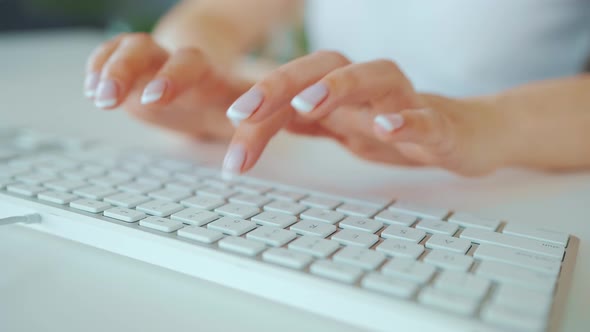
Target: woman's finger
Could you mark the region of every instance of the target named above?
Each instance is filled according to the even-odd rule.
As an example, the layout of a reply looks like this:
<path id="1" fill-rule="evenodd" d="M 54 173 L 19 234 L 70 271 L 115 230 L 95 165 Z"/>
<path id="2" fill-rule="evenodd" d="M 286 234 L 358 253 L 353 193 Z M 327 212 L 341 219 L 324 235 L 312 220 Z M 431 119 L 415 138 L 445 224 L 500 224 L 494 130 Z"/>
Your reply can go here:
<path id="1" fill-rule="evenodd" d="M 100 45 L 92 52 L 87 61 L 86 68 L 86 76 L 84 82 L 84 94 L 89 98 L 94 97 L 95 91 L 99 81 L 102 68 L 119 44 L 120 40 L 124 37 L 121 35 Z"/>

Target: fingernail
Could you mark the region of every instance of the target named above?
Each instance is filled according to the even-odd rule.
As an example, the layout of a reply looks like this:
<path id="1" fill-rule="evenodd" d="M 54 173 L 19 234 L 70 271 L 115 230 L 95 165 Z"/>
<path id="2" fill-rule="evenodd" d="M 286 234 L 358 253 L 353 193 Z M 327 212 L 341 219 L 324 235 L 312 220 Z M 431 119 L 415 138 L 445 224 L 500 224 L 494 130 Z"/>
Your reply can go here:
<path id="1" fill-rule="evenodd" d="M 328 93 L 328 87 L 323 83 L 317 83 L 309 87 L 304 90 L 292 99 L 291 104 L 292 107 L 299 112 L 306 113 L 310 112 L 323 100 L 324 100 Z"/>
<path id="2" fill-rule="evenodd" d="M 379 115 L 374 118 L 374 122 L 377 127 L 383 132 L 390 133 L 402 127 L 404 123 L 404 119 L 401 114 L 395 113 L 396 114 L 383 115 Z"/>
<path id="3" fill-rule="evenodd" d="M 93 97 L 99 81 L 99 74 L 95 72 L 94 72 L 87 74 L 87 75 L 84 82 L 84 95 L 89 98 Z"/>
<path id="4" fill-rule="evenodd" d="M 222 178 L 225 180 L 231 180 L 235 175 L 239 175 L 241 173 L 241 169 L 245 161 L 246 155 L 246 149 L 244 145 L 240 144 L 232 144 L 228 149 L 228 151 L 224 159 L 222 169 Z"/>
<path id="5" fill-rule="evenodd" d="M 263 92 L 258 89 L 254 88 L 248 91 L 237 99 L 229 108 L 226 113 L 226 115 L 234 124 L 238 123 L 247 118 L 251 116 L 254 112 L 261 104 L 264 98 Z"/>
<path id="6" fill-rule="evenodd" d="M 102 80 L 98 85 L 95 95 L 95 106 L 99 108 L 106 108 L 114 106 L 117 102 L 117 97 L 118 91 L 116 83 L 112 80 Z"/>
<path id="7" fill-rule="evenodd" d="M 147 104 L 152 103 L 159 100 L 163 95 L 167 86 L 167 82 L 162 79 L 157 79 L 148 83 L 148 84 L 143 91 L 141 98 L 141 104 Z"/>

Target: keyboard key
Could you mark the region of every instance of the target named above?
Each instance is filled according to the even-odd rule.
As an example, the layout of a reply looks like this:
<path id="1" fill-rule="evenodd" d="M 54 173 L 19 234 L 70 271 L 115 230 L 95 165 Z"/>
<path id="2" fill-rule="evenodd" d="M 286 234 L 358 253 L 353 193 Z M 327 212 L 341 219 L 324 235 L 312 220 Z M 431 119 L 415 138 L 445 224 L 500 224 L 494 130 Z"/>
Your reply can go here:
<path id="1" fill-rule="evenodd" d="M 138 194 L 128 193 L 121 193 L 115 195 L 109 196 L 104 198 L 104 201 L 114 205 L 126 208 L 134 208 L 139 205 L 146 202 L 150 201 L 149 197 Z"/>
<path id="2" fill-rule="evenodd" d="M 176 203 L 160 200 L 153 200 L 139 205 L 136 209 L 145 213 L 151 215 L 162 217 L 168 216 L 181 210 L 185 208 L 181 205 Z"/>
<path id="3" fill-rule="evenodd" d="M 15 181 L 11 180 L 12 179 L 0 177 L 0 189 L 3 189 L 10 185 L 16 184 L 15 183 Z M 0 174 L 2 174 L 1 172 Z"/>
<path id="4" fill-rule="evenodd" d="M 507 223 L 502 232 L 506 234 L 517 236 L 540 241 L 544 242 L 548 242 L 562 246 L 566 246 L 568 242 L 569 235 L 565 233 L 548 229 L 542 227 L 528 226 L 515 223 Z"/>
<path id="5" fill-rule="evenodd" d="M 280 247 L 286 244 L 295 239 L 297 234 L 295 232 L 287 230 L 280 228 L 268 226 L 261 226 L 251 232 L 247 234 L 246 238 L 262 242 L 270 246 L 276 247 Z"/>
<path id="6" fill-rule="evenodd" d="M 553 299 L 553 294 L 545 292 L 537 292 L 533 290 L 511 285 L 499 285 L 493 294 L 492 299 L 493 303 L 497 305 L 512 309 L 512 310 L 534 316 L 541 317 L 546 316 L 550 311 Z"/>
<path id="7" fill-rule="evenodd" d="M 117 188 L 122 191 L 138 194 L 145 194 L 147 193 L 158 189 L 161 188 L 161 185 L 152 183 L 150 182 L 141 182 L 133 181 L 135 182 L 131 182 L 118 186 Z"/>
<path id="8" fill-rule="evenodd" d="M 237 253 L 249 256 L 256 256 L 261 252 L 266 249 L 266 246 L 262 243 L 238 237 L 227 237 L 219 241 L 219 247 L 225 250 L 231 251 Z"/>
<path id="9" fill-rule="evenodd" d="M 192 240 L 204 243 L 209 244 L 213 243 L 224 237 L 223 233 L 216 231 L 197 226 L 188 226 L 181 229 L 177 232 L 178 236 Z"/>
<path id="10" fill-rule="evenodd" d="M 69 206 L 72 208 L 92 213 L 101 213 L 106 210 L 112 207 L 110 204 L 104 202 L 88 199 L 80 199 L 75 201 L 70 202 Z"/>
<path id="11" fill-rule="evenodd" d="M 319 209 L 320 208 L 312 208 L 307 210 L 300 215 L 301 219 L 324 222 L 330 224 L 334 224 L 346 217 L 341 213 L 335 211 Z"/>
<path id="12" fill-rule="evenodd" d="M 329 224 L 321 222 L 305 220 L 303 220 L 291 226 L 290 229 L 301 235 L 317 236 L 324 238 L 332 234 L 337 230 L 336 226 Z"/>
<path id="13" fill-rule="evenodd" d="M 359 217 L 348 217 L 340 222 L 339 226 L 344 229 L 349 229 L 358 231 L 362 231 L 371 233 L 375 233 L 383 227 L 382 223 L 371 219 Z"/>
<path id="14" fill-rule="evenodd" d="M 310 196 L 301 200 L 300 203 L 308 206 L 320 209 L 327 209 L 329 210 L 334 208 L 341 204 L 342 202 L 338 200 L 330 198 L 324 197 L 314 196 Z"/>
<path id="15" fill-rule="evenodd" d="M 271 212 L 277 212 L 292 215 L 297 215 L 306 210 L 308 208 L 306 206 L 299 204 L 287 201 L 275 201 L 264 206 L 264 210 Z"/>
<path id="16" fill-rule="evenodd" d="M 381 234 L 382 237 L 387 239 L 392 238 L 407 241 L 414 243 L 418 243 L 424 239 L 427 234 L 423 231 L 403 226 L 396 225 L 392 225 L 385 228 Z"/>
<path id="17" fill-rule="evenodd" d="M 178 212 L 171 215 L 171 219 L 180 221 L 186 224 L 200 226 L 202 226 L 221 217 L 217 214 L 210 211 L 193 208 L 189 208 Z"/>
<path id="18" fill-rule="evenodd" d="M 15 177 L 17 181 L 23 182 L 27 184 L 34 185 L 39 185 L 45 183 L 43 182 L 47 182 L 55 180 L 57 178 L 53 175 L 52 175 L 44 173 L 25 173 L 27 174 L 18 175 Z"/>
<path id="19" fill-rule="evenodd" d="M 565 250 L 563 246 L 549 242 L 534 240 L 511 235 L 493 232 L 471 228 L 467 228 L 461 233 L 460 237 L 479 244 L 489 244 L 501 246 L 509 248 L 523 250 L 542 255 L 559 259 L 560 261 L 563 257 Z"/>
<path id="20" fill-rule="evenodd" d="M 117 191 L 111 187 L 99 186 L 89 186 L 80 188 L 73 191 L 73 193 L 77 195 L 82 197 L 96 200 L 100 200 L 107 196 L 109 196 L 117 193 Z"/>
<path id="21" fill-rule="evenodd" d="M 489 219 L 477 217 L 467 213 L 455 212 L 448 220 L 449 223 L 453 223 L 465 228 L 477 228 L 486 230 L 491 231 L 495 231 L 499 227 L 501 222 L 499 220 Z"/>
<path id="22" fill-rule="evenodd" d="M 203 185 L 202 184 L 184 181 L 173 181 L 165 183 L 165 188 L 167 189 L 183 191 L 187 191 L 191 193 L 193 193 L 199 189 L 203 187 Z"/>
<path id="23" fill-rule="evenodd" d="M 424 245 L 430 249 L 437 249 L 446 250 L 457 253 L 461 254 L 465 254 L 470 249 L 471 245 L 471 241 L 457 238 L 445 235 L 437 234 L 433 234 Z"/>
<path id="24" fill-rule="evenodd" d="M 148 217 L 139 221 L 139 225 L 148 228 L 156 230 L 163 232 L 170 233 L 181 229 L 185 225 L 181 222 L 172 220 L 165 218 L 159 217 L 155 217 L 151 216 L 153 217 Z"/>
<path id="25" fill-rule="evenodd" d="M 391 238 L 387 239 L 377 246 L 376 250 L 385 254 L 391 256 L 402 258 L 406 258 L 416 260 L 424 251 L 424 247 L 420 245 L 403 240 Z"/>
<path id="26" fill-rule="evenodd" d="M 285 228 L 293 224 L 297 221 L 297 217 L 290 215 L 274 212 L 265 211 L 259 214 L 250 219 L 260 225 L 267 226 L 277 227 L 281 228 Z"/>
<path id="27" fill-rule="evenodd" d="M 123 184 L 128 182 L 130 181 L 126 178 L 121 178 L 110 176 L 106 175 L 108 176 L 102 176 L 91 178 L 88 181 L 92 184 L 103 186 L 115 187 Z"/>
<path id="28" fill-rule="evenodd" d="M 410 202 L 400 201 L 396 201 L 393 205 L 389 206 L 388 210 L 395 212 L 409 214 L 417 216 L 421 218 L 437 219 L 441 220 L 445 218 L 449 213 L 447 209 L 432 207 L 421 206 Z"/>
<path id="29" fill-rule="evenodd" d="M 233 186 L 233 189 L 247 194 L 260 195 L 265 193 L 271 190 L 272 188 L 268 186 L 264 185 L 256 184 L 237 184 Z"/>
<path id="30" fill-rule="evenodd" d="M 294 250 L 321 258 L 325 258 L 329 256 L 341 247 L 336 241 L 327 240 L 314 236 L 302 236 L 290 243 L 289 242 L 288 248 Z"/>
<path id="31" fill-rule="evenodd" d="M 284 266 L 295 269 L 302 269 L 313 261 L 313 257 L 309 255 L 288 250 L 284 248 L 272 248 L 263 253 L 262 256 L 263 260 L 272 263 Z"/>
<path id="32" fill-rule="evenodd" d="M 359 246 L 359 247 L 368 248 L 378 242 L 379 238 L 377 235 L 366 233 L 368 232 L 362 232 L 345 229 L 340 231 L 333 235 L 331 239 L 340 243 L 344 245 Z"/>
<path id="33" fill-rule="evenodd" d="M 208 224 L 207 225 L 208 228 L 214 230 L 219 231 L 225 234 L 233 236 L 239 236 L 256 228 L 256 224 L 254 222 L 245 220 L 239 218 L 227 217 L 223 217 L 219 219 Z"/>
<path id="34" fill-rule="evenodd" d="M 208 210 L 212 210 L 220 206 L 225 204 L 225 200 L 218 198 L 203 196 L 196 196 L 181 201 L 181 204 L 186 205 L 184 206 Z"/>
<path id="35" fill-rule="evenodd" d="M 530 289 L 552 293 L 554 289 L 556 280 L 555 277 L 549 276 L 547 274 L 524 268 L 508 264 L 490 261 L 481 261 L 475 273 L 479 276 L 493 280 L 497 282 L 514 285 Z"/>
<path id="36" fill-rule="evenodd" d="M 441 268 L 463 272 L 467 272 L 473 263 L 473 257 L 469 256 L 461 255 L 450 252 L 443 250 L 433 250 L 424 258 L 424 262 L 430 264 L 434 265 Z"/>
<path id="37" fill-rule="evenodd" d="M 426 284 L 433 276 L 436 270 L 434 266 L 413 260 L 395 258 L 384 265 L 381 270 L 383 274 L 422 284 Z"/>
<path id="38" fill-rule="evenodd" d="M 457 225 L 442 221 L 433 219 L 424 219 L 419 221 L 416 225 L 416 229 L 424 230 L 429 233 L 436 234 L 440 234 L 447 235 L 451 236 L 455 234 L 459 228 Z"/>
<path id="39" fill-rule="evenodd" d="M 418 289 L 418 284 L 413 282 L 377 273 L 371 273 L 364 277 L 361 283 L 361 287 L 375 291 L 404 299 L 409 299 L 414 296 Z"/>
<path id="40" fill-rule="evenodd" d="M 483 299 L 491 286 L 491 282 L 487 279 L 472 275 L 472 274 L 454 271 L 442 271 L 435 280 L 434 285 L 435 288 L 440 289 L 447 292 L 459 294 L 463 296 L 472 297 L 479 299 Z"/>
<path id="41" fill-rule="evenodd" d="M 359 217 L 369 218 L 375 215 L 380 209 L 372 205 L 366 204 L 345 203 L 340 205 L 336 210 L 347 215 Z"/>
<path id="42" fill-rule="evenodd" d="M 217 198 L 226 199 L 232 196 L 237 194 L 238 192 L 234 190 L 226 188 L 220 188 L 211 186 L 207 186 L 201 188 L 197 190 L 197 194 L 203 196 L 213 197 Z"/>
<path id="43" fill-rule="evenodd" d="M 190 191 L 170 189 L 160 189 L 162 190 L 155 191 L 148 194 L 148 196 L 152 198 L 157 199 L 175 202 L 178 202 L 182 200 L 191 196 L 191 192 Z"/>
<path id="44" fill-rule="evenodd" d="M 266 193 L 266 196 L 277 200 L 298 201 L 307 196 L 305 195 L 300 193 L 284 190 L 278 190 L 276 189 Z"/>
<path id="45" fill-rule="evenodd" d="M 126 222 L 135 222 L 146 217 L 144 213 L 134 210 L 125 208 L 117 207 L 106 210 L 103 212 L 104 216 L 112 218 Z"/>
<path id="46" fill-rule="evenodd" d="M 493 245 L 481 244 L 474 253 L 474 257 L 485 261 L 487 260 L 519 266 L 537 271 L 553 276 L 558 276 L 561 266 L 561 260 L 543 255 L 540 255 L 526 251 Z"/>
<path id="47" fill-rule="evenodd" d="M 314 263 L 310 266 L 310 272 L 313 274 L 333 280 L 345 283 L 353 284 L 361 277 L 363 273 L 362 269 L 350 266 L 340 264 L 327 260 L 322 260 Z"/>
<path id="48" fill-rule="evenodd" d="M 214 211 L 225 216 L 229 216 L 234 217 L 245 219 L 249 218 L 259 213 L 260 213 L 260 209 L 256 207 L 233 203 L 229 203 L 231 204 L 224 205 L 215 209 Z"/>
<path id="49" fill-rule="evenodd" d="M 38 199 L 43 201 L 64 205 L 69 203 L 79 198 L 78 197 L 78 196 L 68 193 L 55 191 L 48 191 L 37 194 Z"/>
<path id="50" fill-rule="evenodd" d="M 229 202 L 234 203 L 253 206 L 257 207 L 261 207 L 266 204 L 270 202 L 271 200 L 270 198 L 263 196 L 251 194 L 239 194 L 237 195 L 229 198 Z"/>
<path id="51" fill-rule="evenodd" d="M 515 331 L 544 331 L 546 327 L 546 319 L 543 317 L 536 317 L 524 314 L 499 305 L 495 305 L 491 304 L 482 309 L 481 316 L 482 320 L 490 324 L 500 326 Z"/>
<path id="52" fill-rule="evenodd" d="M 65 192 L 69 192 L 75 189 L 77 189 L 88 185 L 85 181 L 77 180 L 54 180 L 56 181 L 52 181 L 44 183 L 44 186 L 53 190 L 61 191 Z"/>
<path id="53" fill-rule="evenodd" d="M 414 224 L 418 219 L 417 217 L 413 215 L 396 212 L 389 210 L 385 210 L 377 214 L 374 218 L 375 220 L 380 221 L 386 224 L 404 226 L 408 227 Z"/>
<path id="54" fill-rule="evenodd" d="M 386 258 L 384 254 L 380 252 L 375 251 L 357 247 L 345 247 L 336 253 L 333 258 L 335 262 L 353 266 L 361 268 L 365 270 L 374 270 L 384 262 Z"/>
<path id="55" fill-rule="evenodd" d="M 439 309 L 463 315 L 470 316 L 474 314 L 479 305 L 479 300 L 471 297 L 466 297 L 453 293 L 449 293 L 432 287 L 428 287 L 423 289 L 418 296 L 418 301 L 423 304 L 435 307 Z"/>

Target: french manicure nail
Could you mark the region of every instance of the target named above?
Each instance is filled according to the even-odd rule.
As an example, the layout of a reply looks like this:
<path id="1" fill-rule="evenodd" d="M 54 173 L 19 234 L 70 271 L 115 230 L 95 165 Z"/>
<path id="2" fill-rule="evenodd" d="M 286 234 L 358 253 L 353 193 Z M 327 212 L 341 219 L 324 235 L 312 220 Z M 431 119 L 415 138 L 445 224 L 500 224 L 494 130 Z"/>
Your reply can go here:
<path id="1" fill-rule="evenodd" d="M 312 111 L 322 100 L 324 100 L 328 93 L 328 89 L 326 85 L 320 82 L 313 85 L 307 88 L 300 93 L 292 99 L 291 104 L 292 107 L 299 112 L 308 113 Z"/>
<path id="2" fill-rule="evenodd" d="M 379 115 L 374 118 L 374 122 L 377 126 L 377 127 L 386 132 L 390 133 L 402 127 L 404 123 L 404 119 L 401 114 L 395 113 L 396 114 L 383 115 Z"/>
<path id="3" fill-rule="evenodd" d="M 93 97 L 95 95 L 95 91 L 99 82 L 99 74 L 96 72 L 92 72 L 88 74 L 87 75 L 84 82 L 84 95 L 89 98 Z"/>
<path id="4" fill-rule="evenodd" d="M 99 108 L 106 108 L 114 106 L 117 102 L 118 89 L 116 83 L 112 80 L 102 80 L 98 85 L 95 95 L 95 106 Z"/>
<path id="5" fill-rule="evenodd" d="M 247 118 L 251 116 L 261 104 L 264 98 L 263 92 L 256 88 L 252 88 L 237 99 L 229 108 L 226 113 L 226 116 L 231 119 L 233 123 L 238 123 Z"/>
<path id="6" fill-rule="evenodd" d="M 141 98 L 141 104 L 147 104 L 155 102 L 161 99 L 167 87 L 167 82 L 162 79 L 157 79 L 148 83 L 143 92 Z"/>
<path id="7" fill-rule="evenodd" d="M 240 144 L 233 144 L 229 147 L 224 159 L 222 169 L 222 178 L 225 180 L 231 180 L 235 175 L 239 175 L 240 173 L 246 158 L 246 149 L 244 145 Z"/>

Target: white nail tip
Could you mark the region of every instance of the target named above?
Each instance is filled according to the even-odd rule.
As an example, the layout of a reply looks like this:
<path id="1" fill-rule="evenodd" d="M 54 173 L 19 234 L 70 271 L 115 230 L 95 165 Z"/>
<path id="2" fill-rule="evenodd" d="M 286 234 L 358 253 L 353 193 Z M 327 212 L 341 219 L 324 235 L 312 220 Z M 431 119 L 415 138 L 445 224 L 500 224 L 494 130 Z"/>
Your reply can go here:
<path id="1" fill-rule="evenodd" d="M 117 102 L 117 100 L 115 99 L 96 99 L 95 102 L 95 106 L 99 108 L 106 108 L 114 106 Z"/>
<path id="2" fill-rule="evenodd" d="M 146 94 L 144 93 L 141 97 L 141 104 L 147 104 L 152 103 L 159 100 L 162 97 L 163 93 L 150 93 Z"/>
<path id="3" fill-rule="evenodd" d="M 387 117 L 382 115 L 379 115 L 374 118 L 374 122 L 379 126 L 385 130 L 389 132 L 393 131 L 395 128 L 393 124 Z"/>
<path id="4" fill-rule="evenodd" d="M 315 105 L 310 104 L 301 98 L 297 96 L 291 100 L 291 105 L 296 111 L 304 113 L 308 113 L 312 111 L 315 107 Z"/>
<path id="5" fill-rule="evenodd" d="M 238 110 L 233 107 L 231 107 L 226 111 L 226 116 L 231 119 L 233 124 L 238 123 L 243 120 L 247 119 L 251 114 L 247 114 Z"/>

